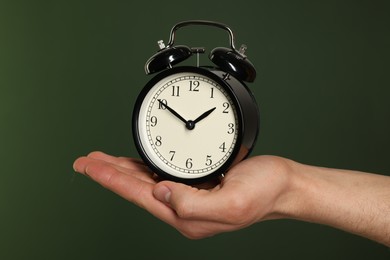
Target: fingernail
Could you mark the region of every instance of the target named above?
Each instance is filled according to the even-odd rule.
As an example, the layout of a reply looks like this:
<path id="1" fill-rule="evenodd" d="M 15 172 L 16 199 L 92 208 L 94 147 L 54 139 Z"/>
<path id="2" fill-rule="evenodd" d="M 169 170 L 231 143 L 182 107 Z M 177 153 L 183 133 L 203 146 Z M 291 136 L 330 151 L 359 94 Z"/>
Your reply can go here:
<path id="1" fill-rule="evenodd" d="M 76 172 L 80 172 L 80 169 L 78 169 L 79 167 L 78 168 L 79 164 L 79 159 L 81 158 L 77 158 L 73 163 L 73 165 L 72 166 L 74 171 Z"/>
<path id="2" fill-rule="evenodd" d="M 169 203 L 171 194 L 171 190 L 168 187 L 164 186 L 158 186 L 154 191 L 153 193 L 156 199 L 160 200 L 160 201 L 165 203 Z"/>
<path id="3" fill-rule="evenodd" d="M 78 172 L 76 168 L 76 161 L 75 161 L 72 166 L 72 167 L 74 171 L 74 172 Z"/>

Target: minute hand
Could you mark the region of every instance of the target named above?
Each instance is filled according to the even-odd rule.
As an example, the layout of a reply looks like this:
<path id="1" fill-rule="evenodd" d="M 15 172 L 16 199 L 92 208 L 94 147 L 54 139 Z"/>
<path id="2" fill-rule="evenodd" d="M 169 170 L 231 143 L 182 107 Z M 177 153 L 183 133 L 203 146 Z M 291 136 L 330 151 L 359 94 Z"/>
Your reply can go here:
<path id="1" fill-rule="evenodd" d="M 187 124 L 187 120 L 186 120 L 179 114 L 174 110 L 166 104 L 161 101 L 161 99 L 158 99 L 159 103 L 163 106 L 169 111 L 183 122 L 186 124 Z"/>

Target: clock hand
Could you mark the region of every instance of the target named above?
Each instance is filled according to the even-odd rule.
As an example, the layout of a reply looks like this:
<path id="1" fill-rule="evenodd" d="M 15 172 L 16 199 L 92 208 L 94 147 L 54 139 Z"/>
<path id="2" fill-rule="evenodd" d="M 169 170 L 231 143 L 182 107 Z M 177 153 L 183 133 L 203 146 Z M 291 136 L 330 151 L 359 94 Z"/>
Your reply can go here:
<path id="1" fill-rule="evenodd" d="M 193 130 L 195 128 L 195 124 L 197 123 L 208 116 L 210 114 L 217 108 L 215 107 L 205 112 L 199 116 L 199 117 L 194 120 L 188 120 L 186 123 L 186 128 L 189 130 Z"/>
<path id="2" fill-rule="evenodd" d="M 158 99 L 159 103 L 163 106 L 174 115 L 187 125 L 187 120 L 186 120 L 179 114 L 174 110 L 166 104 L 161 101 L 161 99 Z"/>
<path id="3" fill-rule="evenodd" d="M 207 111 L 202 114 L 197 118 L 193 121 L 194 123 L 195 124 L 200 121 L 207 117 L 207 116 L 213 112 L 216 108 L 216 107 L 213 108 Z"/>

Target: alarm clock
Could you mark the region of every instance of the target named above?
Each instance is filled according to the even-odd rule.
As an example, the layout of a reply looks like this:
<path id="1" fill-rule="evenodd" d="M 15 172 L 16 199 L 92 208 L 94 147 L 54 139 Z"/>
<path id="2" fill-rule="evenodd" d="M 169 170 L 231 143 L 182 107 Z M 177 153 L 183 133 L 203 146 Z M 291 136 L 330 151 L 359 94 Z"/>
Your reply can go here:
<path id="1" fill-rule="evenodd" d="M 232 30 L 224 24 L 212 21 L 196 20 L 178 22 L 171 30 L 169 40 L 166 46 L 162 41 L 158 41 L 160 50 L 145 63 L 145 71 L 148 75 L 157 73 L 143 88 L 137 98 L 133 112 L 132 123 L 133 136 L 136 149 L 147 166 L 161 178 L 188 184 L 194 184 L 204 182 L 223 175 L 234 165 L 248 156 L 255 145 L 259 130 L 260 121 L 258 107 L 253 95 L 244 82 L 253 82 L 256 77 L 256 70 L 245 54 L 246 46 L 242 45 L 237 51 L 234 44 L 234 36 Z M 214 27 L 228 31 L 230 47 L 218 47 L 209 52 L 209 58 L 215 66 L 174 66 L 196 54 L 205 53 L 205 48 L 193 48 L 182 45 L 174 45 L 176 31 L 185 26 L 200 26 L 198 25 Z"/>

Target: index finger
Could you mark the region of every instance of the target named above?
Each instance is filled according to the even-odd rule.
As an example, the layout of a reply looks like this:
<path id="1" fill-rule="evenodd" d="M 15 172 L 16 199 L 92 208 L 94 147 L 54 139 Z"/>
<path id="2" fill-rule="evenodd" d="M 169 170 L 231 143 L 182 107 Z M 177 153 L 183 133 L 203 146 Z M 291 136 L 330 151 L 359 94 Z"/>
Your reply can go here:
<path id="1" fill-rule="evenodd" d="M 155 216 L 168 223 L 174 225 L 177 221 L 177 217 L 173 210 L 163 203 L 153 197 L 153 189 L 156 182 L 150 177 L 146 180 L 136 175 L 145 174 L 144 172 L 133 171 L 124 173 L 118 168 L 107 162 L 87 157 L 79 157 L 74 164 L 74 168 L 76 171 L 86 175 L 98 183 L 127 200 L 145 209 Z"/>

